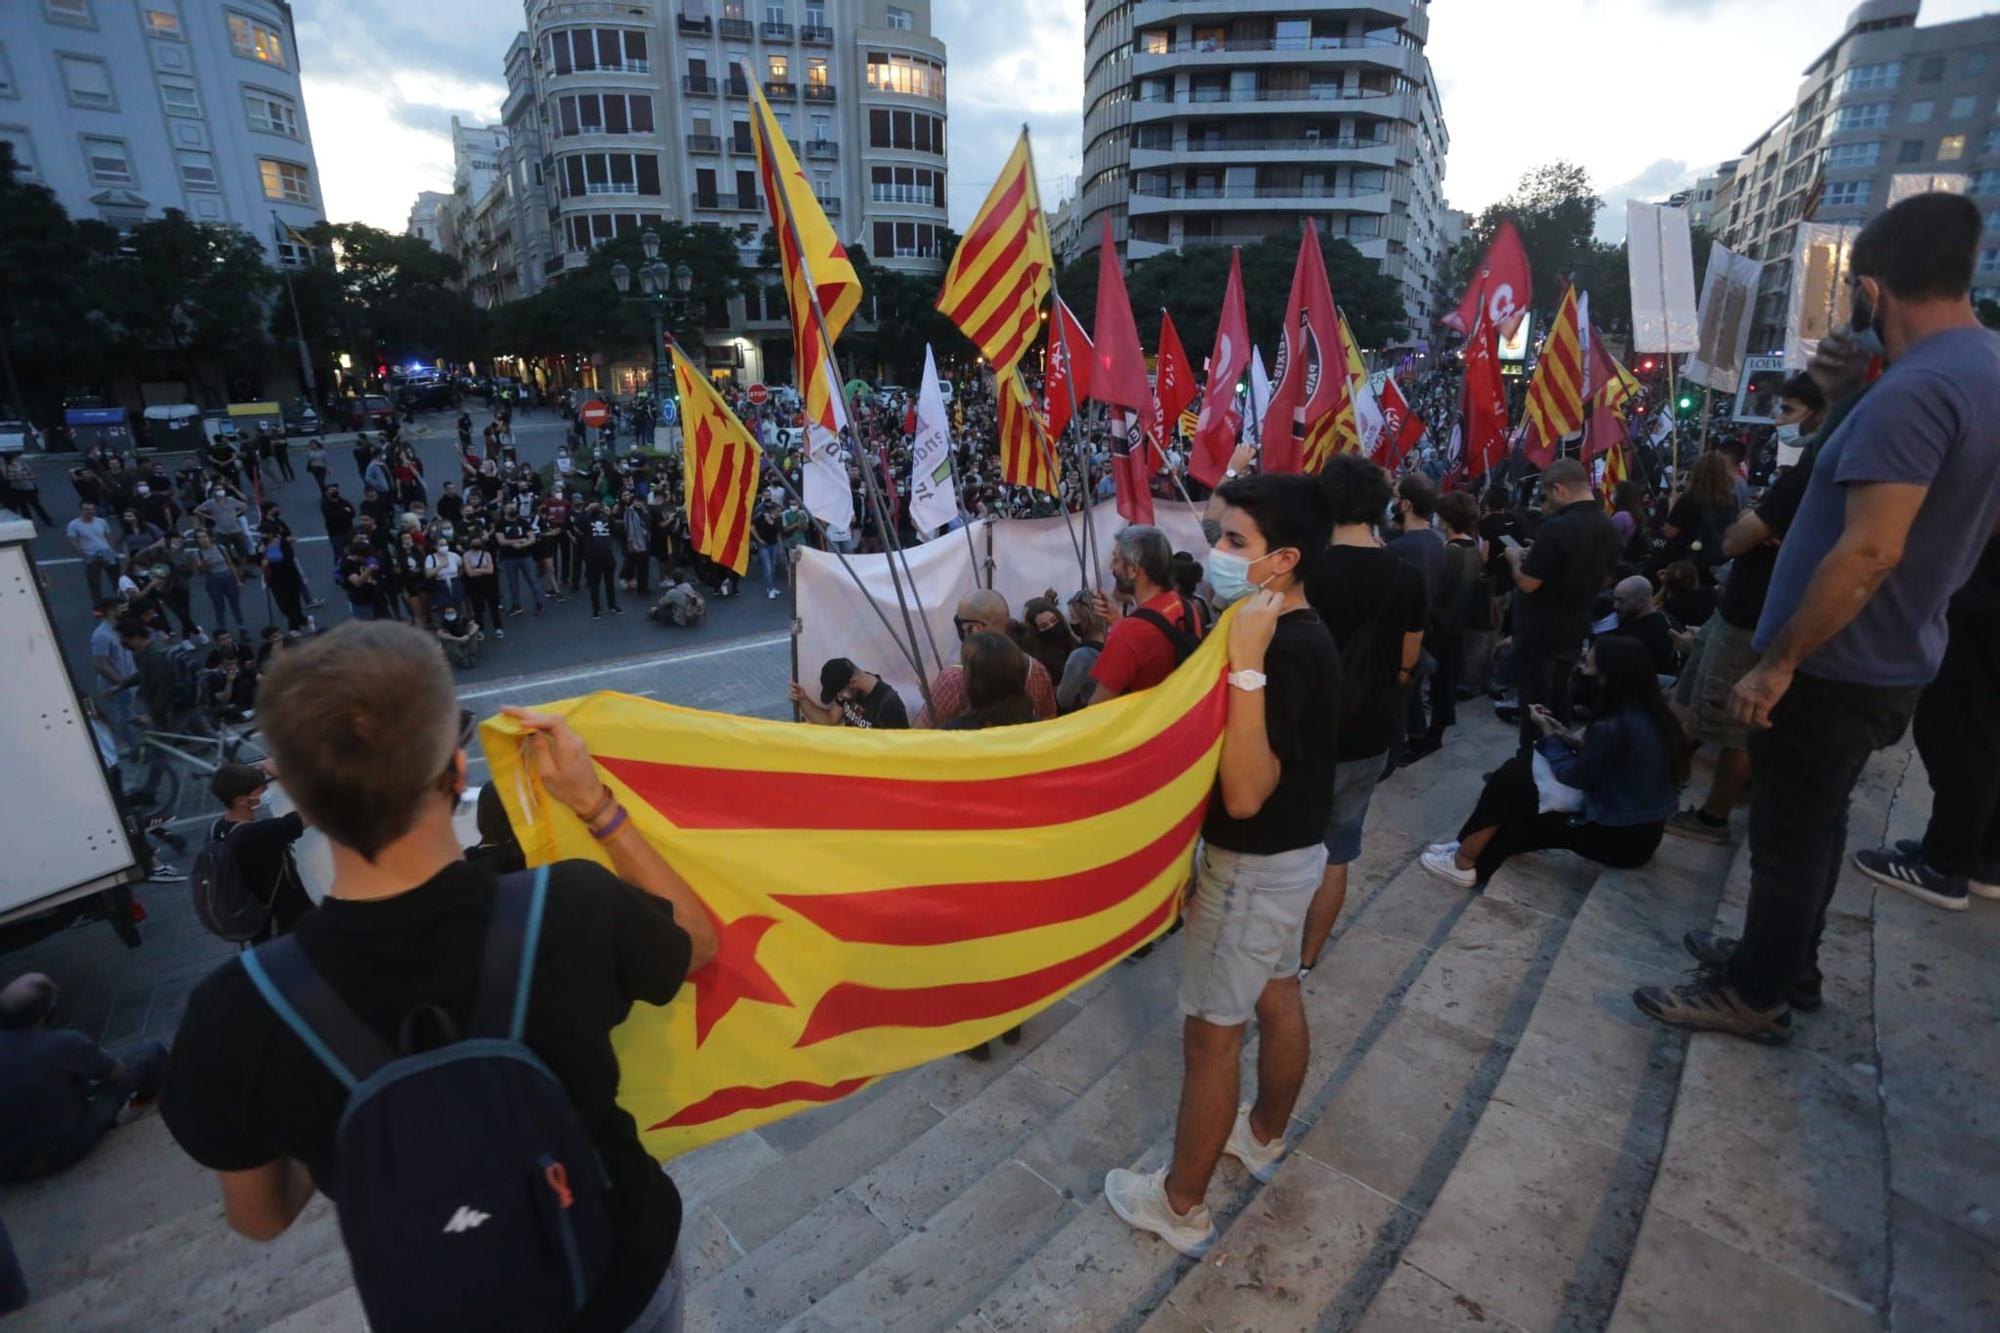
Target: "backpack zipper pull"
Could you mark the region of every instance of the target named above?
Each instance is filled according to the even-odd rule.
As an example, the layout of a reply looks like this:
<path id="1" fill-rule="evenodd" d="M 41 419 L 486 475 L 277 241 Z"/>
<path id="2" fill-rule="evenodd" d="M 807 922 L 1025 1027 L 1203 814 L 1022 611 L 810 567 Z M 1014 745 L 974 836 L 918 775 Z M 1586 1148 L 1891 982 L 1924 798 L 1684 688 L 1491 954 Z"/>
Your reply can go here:
<path id="1" fill-rule="evenodd" d="M 561 1162 L 550 1162 L 544 1169 L 545 1180 L 556 1195 L 563 1210 L 572 1207 L 574 1200 L 573 1194 L 567 1185 L 566 1170 Z"/>

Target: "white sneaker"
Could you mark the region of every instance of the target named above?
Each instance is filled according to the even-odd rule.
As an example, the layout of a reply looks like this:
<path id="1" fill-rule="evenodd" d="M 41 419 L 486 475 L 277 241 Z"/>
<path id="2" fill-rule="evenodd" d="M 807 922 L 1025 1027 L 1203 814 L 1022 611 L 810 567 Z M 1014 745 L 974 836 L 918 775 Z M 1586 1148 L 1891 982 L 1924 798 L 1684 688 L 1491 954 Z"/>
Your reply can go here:
<path id="1" fill-rule="evenodd" d="M 1237 1159 L 1258 1181 L 1269 1183 L 1287 1151 L 1287 1144 L 1283 1134 L 1270 1143 L 1259 1143 L 1250 1124 L 1250 1104 L 1242 1104 L 1224 1150 Z"/>
<path id="2" fill-rule="evenodd" d="M 1437 846 L 1424 851 L 1419 860 L 1423 868 L 1437 877 L 1461 888 L 1473 888 L 1476 882 L 1476 874 L 1474 870 L 1458 868 L 1455 861 L 1456 849 L 1444 851 Z"/>
<path id="3" fill-rule="evenodd" d="M 1112 1169 L 1105 1177 L 1105 1195 L 1113 1211 L 1131 1226 L 1157 1235 L 1185 1257 L 1201 1258 L 1218 1239 L 1209 1208 L 1203 1202 L 1185 1215 L 1176 1213 L 1167 1200 L 1164 1183 L 1165 1168 L 1151 1173 L 1142 1173 L 1124 1169 Z"/>
<path id="4" fill-rule="evenodd" d="M 779 590 L 775 589 L 767 589 L 767 599 L 776 599 L 781 595 Z"/>
<path id="5" fill-rule="evenodd" d="M 1461 843 L 1455 839 L 1430 844 L 1426 847 L 1426 851 L 1435 852 L 1447 857 L 1455 855 Z"/>

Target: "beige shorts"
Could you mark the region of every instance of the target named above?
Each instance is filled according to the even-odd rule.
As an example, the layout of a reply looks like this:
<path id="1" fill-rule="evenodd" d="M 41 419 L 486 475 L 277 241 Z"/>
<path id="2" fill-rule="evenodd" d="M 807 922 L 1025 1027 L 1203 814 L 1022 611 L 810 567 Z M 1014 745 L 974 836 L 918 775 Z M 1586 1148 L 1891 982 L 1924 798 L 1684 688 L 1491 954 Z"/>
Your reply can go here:
<path id="1" fill-rule="evenodd" d="M 1688 731 L 1693 738 L 1727 748 L 1747 748 L 1749 728 L 1730 719 L 1729 699 L 1736 683 L 1754 666 L 1760 657 L 1752 645 L 1753 632 L 1728 624 L 1717 611 L 1700 631 L 1689 662 L 1679 678 L 1675 699 L 1688 711 Z"/>

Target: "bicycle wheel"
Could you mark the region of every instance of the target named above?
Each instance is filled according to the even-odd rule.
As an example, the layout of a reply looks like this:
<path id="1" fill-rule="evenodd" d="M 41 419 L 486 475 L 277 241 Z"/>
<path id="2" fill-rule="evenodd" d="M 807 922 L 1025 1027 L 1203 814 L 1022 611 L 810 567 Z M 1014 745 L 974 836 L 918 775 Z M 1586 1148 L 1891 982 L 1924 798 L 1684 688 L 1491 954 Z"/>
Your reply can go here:
<path id="1" fill-rule="evenodd" d="M 182 780 L 177 766 L 157 750 L 143 743 L 133 761 L 135 766 L 134 780 L 125 780 L 126 800 L 131 811 L 142 823 L 157 818 L 172 821 L 177 815 Z"/>
<path id="2" fill-rule="evenodd" d="M 261 742 L 261 737 L 254 726 L 241 732 L 232 733 L 223 743 L 222 752 L 225 762 L 254 764 L 268 757 L 268 752 Z"/>

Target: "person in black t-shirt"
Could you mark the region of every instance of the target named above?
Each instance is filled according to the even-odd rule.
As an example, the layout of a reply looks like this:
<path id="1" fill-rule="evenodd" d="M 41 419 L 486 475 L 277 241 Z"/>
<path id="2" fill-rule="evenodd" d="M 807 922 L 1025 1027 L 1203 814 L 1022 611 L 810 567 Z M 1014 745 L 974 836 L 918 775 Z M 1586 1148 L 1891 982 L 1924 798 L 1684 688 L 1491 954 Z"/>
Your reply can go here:
<path id="1" fill-rule="evenodd" d="M 1328 544 L 1332 516 L 1317 480 L 1294 475 L 1261 474 L 1222 485 L 1221 542 L 1208 554 L 1207 574 L 1219 602 L 1240 602 L 1228 623 L 1228 700 L 1218 779 L 1205 816 L 1186 913 L 1187 944 L 1180 993 L 1186 1066 L 1171 1166 L 1151 1173 L 1114 1169 L 1105 1180 L 1106 1200 L 1125 1222 L 1160 1236 L 1183 1254 L 1199 1257 L 1217 1238 L 1204 1193 L 1225 1150 L 1267 1180 L 1285 1153 L 1284 1131 L 1305 1074 L 1310 1042 L 1297 978 L 1301 929 L 1326 861 L 1322 840 L 1332 803 L 1339 720 L 1339 667 L 1332 635 L 1306 602 L 1306 560 Z M 1260 1026 L 1259 1084 L 1254 1105 L 1238 1108 L 1243 1027 L 1254 1014 Z"/>
<path id="2" fill-rule="evenodd" d="M 288 791 L 332 846 L 333 876 L 327 899 L 300 921 L 294 939 L 342 1001 L 394 1049 L 411 1013 L 433 1005 L 468 1028 L 495 891 L 491 868 L 466 864 L 451 823 L 467 775 L 451 675 L 434 640 L 409 627 L 379 622 L 346 624 L 279 657 L 260 694 L 259 721 Z M 560 718 L 511 709 L 508 714 L 533 731 L 527 750 L 541 787 L 602 841 L 616 873 L 577 859 L 551 867 L 523 1039 L 567 1090 L 592 1137 L 608 1180 L 614 1256 L 569 1330 L 678 1326 L 680 1199 L 616 1100 L 620 1071 L 610 1034 L 638 1001 L 663 1006 L 716 952 L 711 915 L 678 873 L 642 838 L 601 779 L 582 740 Z M 217 1172 L 230 1227 L 252 1239 L 272 1240 L 288 1228 L 316 1190 L 334 1180 L 336 1131 L 348 1092 L 265 1002 L 240 961 L 230 960 L 199 983 L 191 994 L 161 1099 L 167 1127 L 190 1157 Z"/>
<path id="3" fill-rule="evenodd" d="M 600 619 L 605 603 L 613 614 L 624 614 L 617 602 L 616 556 L 617 542 L 621 527 L 618 517 L 601 502 L 594 500 L 578 518 L 577 532 L 585 581 L 587 585 L 594 619 Z M 600 603 L 600 587 L 604 599 Z"/>
<path id="4" fill-rule="evenodd" d="M 1606 632 L 1632 638 L 1644 647 L 1656 675 L 1670 677 L 1678 674 L 1678 653 L 1668 616 L 1654 604 L 1654 588 L 1643 575 L 1632 575 L 1620 581 L 1613 591 L 1613 601 L 1617 622 L 1616 628 Z"/>
<path id="5" fill-rule="evenodd" d="M 1518 592 L 1514 605 L 1513 656 L 1519 707 L 1520 748 L 1526 752 L 1540 739 L 1540 729 L 1534 719 L 1534 706 L 1542 703 L 1566 727 L 1570 720 L 1570 681 L 1591 624 L 1591 611 L 1618 559 L 1624 540 L 1594 498 L 1585 468 L 1574 460 L 1558 459 L 1543 472 L 1541 482 L 1542 507 L 1549 516 L 1538 526 L 1532 547 L 1508 546 L 1506 558 Z"/>
<path id="6" fill-rule="evenodd" d="M 896 690 L 880 677 L 857 667 L 849 658 L 835 658 L 823 664 L 820 675 L 821 689 L 817 702 L 797 681 L 790 684 L 789 697 L 799 708 L 804 719 L 820 725 L 865 728 L 908 729 L 909 723 L 905 704 Z"/>
<path id="7" fill-rule="evenodd" d="M 210 790 L 224 811 L 208 831 L 211 842 L 225 841 L 247 891 L 271 908 L 271 924 L 255 943 L 291 932 L 313 907 L 294 862 L 293 846 L 307 827 L 299 812 L 272 818 L 260 818 L 273 777 L 266 767 L 246 764 L 224 764 L 211 779 Z"/>

